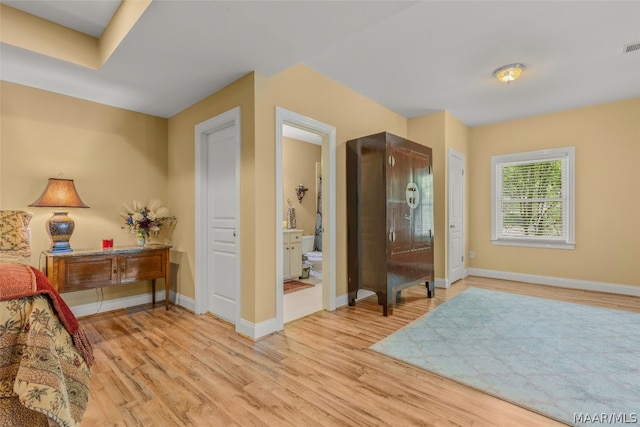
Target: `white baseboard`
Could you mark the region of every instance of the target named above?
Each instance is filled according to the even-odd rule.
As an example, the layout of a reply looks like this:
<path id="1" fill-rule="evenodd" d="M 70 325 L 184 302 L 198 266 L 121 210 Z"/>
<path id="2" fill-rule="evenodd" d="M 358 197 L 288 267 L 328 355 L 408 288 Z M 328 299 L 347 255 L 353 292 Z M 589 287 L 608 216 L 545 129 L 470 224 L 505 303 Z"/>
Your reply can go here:
<path id="1" fill-rule="evenodd" d="M 348 304 L 348 294 L 341 294 L 343 295 L 338 295 L 336 298 L 336 308 L 337 308 L 349 305 Z"/>
<path id="2" fill-rule="evenodd" d="M 181 294 L 177 294 L 173 291 L 170 291 L 170 299 L 175 302 L 175 304 L 183 307 L 195 313 L 195 300 L 191 298 L 185 297 L 185 296 Z"/>
<path id="3" fill-rule="evenodd" d="M 106 300 L 82 305 L 70 306 L 72 312 L 77 318 L 136 306 L 151 303 L 152 299 L 151 293 L 145 293 L 132 296 Z M 175 303 L 188 309 L 194 312 L 195 300 L 176 293 L 170 290 L 170 300 L 175 301 Z M 156 290 L 156 304 L 165 300 L 165 290 Z"/>
<path id="4" fill-rule="evenodd" d="M 439 278 L 435 278 L 434 282 L 435 287 L 442 288 L 447 288 L 452 284 L 450 284 L 448 279 Z"/>
<path id="5" fill-rule="evenodd" d="M 594 291 L 626 295 L 640 297 L 640 286 L 633 286 L 610 283 L 552 277 L 527 274 L 491 270 L 474 268 L 469 268 L 468 275 L 483 277 L 523 282 L 544 285 L 575 289 Z"/>
<path id="6" fill-rule="evenodd" d="M 602 292 L 640 297 L 640 287 L 610 283 L 561 278 L 474 268 L 465 271 L 465 278 L 469 275 L 483 277 L 516 281 L 528 283 Z M 149 293 L 74 306 L 69 307 L 77 318 L 150 303 L 153 297 Z M 278 331 L 276 318 L 268 320 L 255 324 L 242 320 L 236 325 L 236 332 L 247 336 L 254 341 Z M 170 298 L 175 304 L 195 312 L 195 300 L 171 291 Z M 336 296 L 336 307 L 348 306 L 348 294 Z M 447 279 L 435 278 L 435 286 L 439 288 L 447 288 L 451 285 Z M 358 295 L 358 301 L 375 294 L 365 290 L 361 290 Z M 156 303 L 164 301 L 165 290 L 156 291 Z"/>
<path id="7" fill-rule="evenodd" d="M 236 325 L 236 332 L 245 336 L 255 341 L 278 331 L 276 318 L 272 318 L 257 324 L 254 324 L 242 319 Z"/>
<path id="8" fill-rule="evenodd" d="M 356 301 L 356 302 L 370 297 L 376 294 L 374 292 L 364 289 L 360 289 L 357 294 Z M 336 308 L 346 306 L 348 305 L 348 294 L 344 294 L 336 297 Z"/>
<path id="9" fill-rule="evenodd" d="M 249 322 L 243 319 L 236 326 L 236 332 L 237 332 L 246 336 L 253 340 L 257 340 L 273 333 L 277 332 L 277 323 L 275 318 L 274 318 L 255 324 Z M 336 297 L 336 308 L 342 307 L 348 305 L 348 294 L 344 294 Z M 375 293 L 367 290 L 360 290 L 358 293 L 358 297 L 356 301 L 375 295 Z"/>

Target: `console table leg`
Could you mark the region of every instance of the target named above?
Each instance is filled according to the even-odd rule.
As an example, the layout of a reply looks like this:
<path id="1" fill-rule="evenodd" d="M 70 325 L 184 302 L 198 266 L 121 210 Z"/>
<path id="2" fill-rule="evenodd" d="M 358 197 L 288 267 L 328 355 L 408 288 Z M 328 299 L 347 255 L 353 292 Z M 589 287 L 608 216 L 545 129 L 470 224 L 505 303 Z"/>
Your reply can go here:
<path id="1" fill-rule="evenodd" d="M 170 288 L 170 284 L 168 276 L 165 280 L 165 309 L 168 310 L 169 308 L 169 302 Z"/>
<path id="2" fill-rule="evenodd" d="M 165 284 L 165 309 L 168 310 L 169 308 L 170 287 L 171 269 L 170 258 L 169 251 L 167 251 L 167 254 L 165 264 L 165 276 L 164 280 Z"/>
<path id="3" fill-rule="evenodd" d="M 156 285 L 156 279 L 152 279 L 151 281 L 152 289 L 152 305 L 155 306 Z"/>

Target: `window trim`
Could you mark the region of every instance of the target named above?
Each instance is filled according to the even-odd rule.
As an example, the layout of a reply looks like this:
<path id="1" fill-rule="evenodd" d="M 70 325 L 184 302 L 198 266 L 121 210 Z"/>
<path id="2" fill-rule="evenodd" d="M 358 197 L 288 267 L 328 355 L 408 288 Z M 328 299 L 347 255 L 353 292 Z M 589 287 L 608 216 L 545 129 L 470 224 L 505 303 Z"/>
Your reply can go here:
<path id="1" fill-rule="evenodd" d="M 575 246 L 575 147 L 559 148 L 492 156 L 491 161 L 491 238 L 492 244 L 497 245 L 531 247 L 574 250 Z M 498 226 L 497 222 L 498 200 L 496 192 L 496 184 L 498 166 L 505 163 L 535 161 L 553 160 L 564 159 L 566 163 L 566 187 L 562 190 L 568 192 L 567 196 L 565 220 L 566 238 L 561 240 L 547 240 L 539 238 L 532 238 L 522 237 L 510 238 L 498 237 L 497 232 Z"/>

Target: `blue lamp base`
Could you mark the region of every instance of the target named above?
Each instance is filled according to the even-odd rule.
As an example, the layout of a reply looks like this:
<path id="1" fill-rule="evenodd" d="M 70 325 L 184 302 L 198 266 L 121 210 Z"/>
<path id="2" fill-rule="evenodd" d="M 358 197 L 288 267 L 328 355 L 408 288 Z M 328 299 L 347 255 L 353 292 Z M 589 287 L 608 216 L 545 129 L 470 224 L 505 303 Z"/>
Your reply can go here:
<path id="1" fill-rule="evenodd" d="M 47 230 L 51 238 L 51 245 L 48 252 L 55 253 L 73 252 L 73 250 L 70 246 L 69 241 L 74 230 L 75 226 L 74 221 L 68 216 L 68 212 L 62 212 L 56 211 L 46 224 Z"/>

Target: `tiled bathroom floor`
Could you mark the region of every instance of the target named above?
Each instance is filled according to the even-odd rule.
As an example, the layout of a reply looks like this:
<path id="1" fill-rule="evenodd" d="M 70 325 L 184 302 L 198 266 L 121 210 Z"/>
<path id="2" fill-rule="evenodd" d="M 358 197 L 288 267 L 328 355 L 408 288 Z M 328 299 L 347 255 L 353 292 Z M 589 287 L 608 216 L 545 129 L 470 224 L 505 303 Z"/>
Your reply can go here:
<path id="1" fill-rule="evenodd" d="M 300 281 L 315 284 L 312 287 L 289 293 L 284 295 L 283 304 L 283 322 L 286 323 L 300 318 L 316 312 L 322 310 L 322 285 L 321 280 L 311 277 L 308 279 L 301 279 Z"/>

